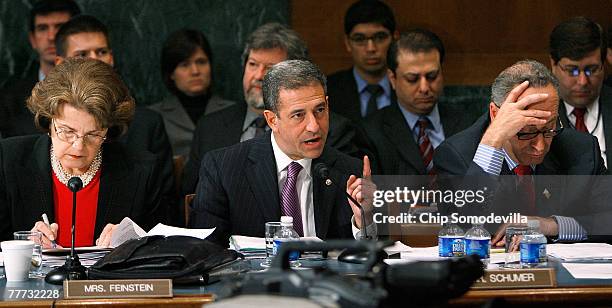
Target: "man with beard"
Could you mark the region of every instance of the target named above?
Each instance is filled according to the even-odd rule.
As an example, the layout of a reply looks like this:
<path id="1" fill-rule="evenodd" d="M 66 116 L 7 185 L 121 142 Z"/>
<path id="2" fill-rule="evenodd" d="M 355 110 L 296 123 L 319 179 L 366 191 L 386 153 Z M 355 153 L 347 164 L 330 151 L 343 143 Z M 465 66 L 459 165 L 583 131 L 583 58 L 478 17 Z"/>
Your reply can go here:
<path id="1" fill-rule="evenodd" d="M 265 73 L 275 64 L 285 60 L 305 60 L 309 58 L 306 45 L 294 31 L 278 23 L 271 23 L 259 26 L 247 39 L 242 56 L 243 70 L 243 90 L 245 103 L 239 103 L 214 113 L 206 115 L 199 120 L 195 131 L 190 156 L 183 173 L 182 194 L 191 194 L 195 191 L 201 159 L 205 153 L 214 149 L 225 147 L 263 135 L 269 128 L 263 116 L 264 110 L 262 91 L 262 83 Z M 330 113 L 330 129 L 327 144 L 347 154 L 355 154 L 357 150 L 353 143 L 354 129 L 348 120 L 336 114 Z"/>

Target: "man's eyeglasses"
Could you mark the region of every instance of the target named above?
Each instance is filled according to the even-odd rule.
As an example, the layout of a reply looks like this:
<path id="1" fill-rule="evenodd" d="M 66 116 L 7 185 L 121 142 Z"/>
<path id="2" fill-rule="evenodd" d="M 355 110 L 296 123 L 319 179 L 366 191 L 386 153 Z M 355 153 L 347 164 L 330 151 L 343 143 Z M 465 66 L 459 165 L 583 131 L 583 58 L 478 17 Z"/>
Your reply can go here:
<path id="1" fill-rule="evenodd" d="M 390 34 L 386 32 L 378 32 L 371 36 L 367 36 L 362 34 L 355 34 L 349 37 L 349 40 L 354 44 L 358 46 L 363 46 L 367 45 L 368 41 L 371 40 L 375 44 L 381 44 L 388 40 L 390 38 Z"/>
<path id="2" fill-rule="evenodd" d="M 560 68 L 570 76 L 573 77 L 577 77 L 579 76 L 581 71 L 588 77 L 589 77 L 602 71 L 603 66 L 601 65 L 593 65 L 587 66 L 582 69 L 576 66 L 563 66 L 559 65 Z"/>
<path id="3" fill-rule="evenodd" d="M 515 135 L 517 136 L 519 140 L 529 140 L 534 138 L 538 136 L 536 135 L 542 134 L 544 138 L 550 138 L 554 137 L 560 133 L 564 128 L 562 122 L 559 121 L 559 127 L 555 129 L 546 130 L 533 132 L 519 132 Z"/>
<path id="4" fill-rule="evenodd" d="M 79 135 L 75 132 L 71 130 L 66 130 L 62 128 L 58 129 L 54 121 L 52 121 L 55 132 L 59 140 L 72 144 L 77 140 L 81 138 L 84 143 L 94 145 L 98 145 L 106 140 L 106 136 L 103 136 L 91 133 L 86 134 L 82 136 Z"/>

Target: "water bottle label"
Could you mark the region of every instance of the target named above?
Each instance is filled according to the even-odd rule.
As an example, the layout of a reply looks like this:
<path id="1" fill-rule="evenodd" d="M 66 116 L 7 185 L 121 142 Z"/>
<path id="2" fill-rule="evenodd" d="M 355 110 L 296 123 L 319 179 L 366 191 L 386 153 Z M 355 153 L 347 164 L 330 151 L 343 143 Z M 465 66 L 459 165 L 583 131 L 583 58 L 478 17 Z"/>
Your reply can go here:
<path id="1" fill-rule="evenodd" d="M 439 237 L 439 243 L 438 241 L 439 249 L 439 257 L 460 257 L 464 255 L 464 237 Z"/>
<path id="2" fill-rule="evenodd" d="M 527 264 L 535 264 L 539 263 L 541 258 L 540 254 L 542 247 L 546 244 L 538 243 L 520 243 L 520 262 Z M 545 246 L 544 249 L 545 251 Z"/>
<path id="3" fill-rule="evenodd" d="M 546 263 L 547 261 L 547 255 L 546 248 L 546 244 L 541 244 L 539 250 L 539 262 L 542 263 Z"/>
<path id="4" fill-rule="evenodd" d="M 470 255 L 474 254 L 479 256 L 482 259 L 488 259 L 490 255 L 490 239 L 469 239 L 465 238 L 465 245 L 466 255 Z"/>
<path id="5" fill-rule="evenodd" d="M 273 254 L 275 257 L 280 250 L 280 248 L 283 242 L 282 240 L 276 239 L 273 244 Z M 289 254 L 289 261 L 297 261 L 300 255 L 299 251 L 291 251 Z"/>

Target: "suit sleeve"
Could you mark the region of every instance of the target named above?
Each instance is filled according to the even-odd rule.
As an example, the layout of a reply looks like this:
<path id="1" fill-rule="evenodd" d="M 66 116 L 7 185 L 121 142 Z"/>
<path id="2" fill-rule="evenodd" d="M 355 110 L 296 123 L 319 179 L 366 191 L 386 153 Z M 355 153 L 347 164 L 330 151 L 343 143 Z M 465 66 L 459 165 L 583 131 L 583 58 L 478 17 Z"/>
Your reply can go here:
<path id="1" fill-rule="evenodd" d="M 0 142 L 0 241 L 9 240 L 13 238 L 11 234 L 12 225 L 11 222 L 11 215 L 7 192 L 6 188 L 7 186 L 6 179 L 6 175 L 4 170 L 4 166 L 3 149 Z"/>
<path id="2" fill-rule="evenodd" d="M 355 131 L 355 127 L 345 118 L 336 114 L 330 114 L 330 128 L 328 137 L 327 142 L 328 145 L 338 150 L 339 151 L 351 156 L 356 156 L 358 152 L 358 149 L 355 144 L 354 141 L 356 135 Z"/>
<path id="3" fill-rule="evenodd" d="M 229 216 L 228 197 L 223 185 L 219 170 L 219 163 L 213 153 L 207 153 L 202 160 L 196 192 L 196 196 L 192 204 L 191 215 L 189 221 L 190 228 L 216 228 L 214 232 L 207 239 L 219 244 L 224 247 L 228 245 L 231 227 Z"/>

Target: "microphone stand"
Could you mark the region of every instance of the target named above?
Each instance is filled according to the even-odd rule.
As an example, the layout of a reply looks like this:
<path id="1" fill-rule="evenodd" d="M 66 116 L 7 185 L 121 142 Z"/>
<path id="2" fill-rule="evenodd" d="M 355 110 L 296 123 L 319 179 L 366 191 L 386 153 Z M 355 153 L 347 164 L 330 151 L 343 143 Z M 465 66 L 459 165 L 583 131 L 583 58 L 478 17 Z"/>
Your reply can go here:
<path id="1" fill-rule="evenodd" d="M 86 269 L 80 262 L 78 255 L 75 250 L 75 236 L 77 193 L 82 188 L 83 184 L 80 178 L 76 177 L 72 177 L 68 182 L 68 187 L 73 193 L 72 221 L 71 234 L 71 248 L 70 255 L 67 256 L 65 264 L 51 271 L 46 275 L 45 280 L 47 283 L 54 284 L 61 284 L 66 280 L 83 280 L 87 279 L 87 274 Z"/>

